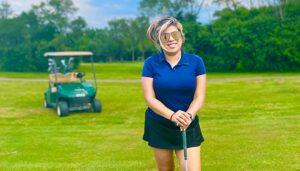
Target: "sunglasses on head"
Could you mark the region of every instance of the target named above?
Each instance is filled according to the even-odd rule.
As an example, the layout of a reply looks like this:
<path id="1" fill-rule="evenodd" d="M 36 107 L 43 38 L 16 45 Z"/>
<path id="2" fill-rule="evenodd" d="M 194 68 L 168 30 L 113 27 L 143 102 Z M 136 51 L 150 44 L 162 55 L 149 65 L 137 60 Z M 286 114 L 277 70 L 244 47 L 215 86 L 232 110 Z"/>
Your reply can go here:
<path id="1" fill-rule="evenodd" d="M 160 37 L 162 42 L 168 42 L 170 40 L 170 36 L 172 36 L 174 40 L 175 38 L 176 42 L 178 40 L 181 38 L 181 34 L 180 31 L 173 31 L 175 32 L 167 33 L 162 33 Z"/>

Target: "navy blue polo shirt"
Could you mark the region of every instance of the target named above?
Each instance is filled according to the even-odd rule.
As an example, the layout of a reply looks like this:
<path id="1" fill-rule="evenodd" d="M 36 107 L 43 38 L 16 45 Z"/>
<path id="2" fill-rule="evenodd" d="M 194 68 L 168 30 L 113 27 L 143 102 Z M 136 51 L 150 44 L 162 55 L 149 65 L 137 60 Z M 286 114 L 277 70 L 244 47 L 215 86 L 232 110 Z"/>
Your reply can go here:
<path id="1" fill-rule="evenodd" d="M 152 56 L 145 60 L 144 65 L 142 72 L 142 77 L 149 77 L 153 78 L 153 87 L 155 94 L 156 98 L 160 101 L 167 107 L 175 112 L 179 110 L 186 111 L 193 99 L 196 86 L 196 77 L 203 74 L 207 74 L 203 60 L 198 56 L 194 54 L 189 54 L 182 51 L 182 55 L 180 60 L 177 65 L 172 68 L 170 64 L 166 61 L 163 51 L 157 54 Z M 149 117 L 155 120 L 168 120 L 158 114 L 157 114 L 148 107 L 146 111 L 146 117 Z"/>

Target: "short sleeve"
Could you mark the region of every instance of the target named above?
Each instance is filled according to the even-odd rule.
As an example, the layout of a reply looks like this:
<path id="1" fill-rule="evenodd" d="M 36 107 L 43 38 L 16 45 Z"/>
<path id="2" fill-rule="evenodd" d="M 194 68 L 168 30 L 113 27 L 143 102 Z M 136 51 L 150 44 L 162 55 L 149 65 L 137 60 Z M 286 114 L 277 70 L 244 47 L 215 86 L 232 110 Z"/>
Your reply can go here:
<path id="1" fill-rule="evenodd" d="M 153 72 L 153 68 L 151 64 L 151 60 L 150 58 L 152 57 L 148 58 L 149 59 L 145 60 L 144 65 L 142 71 L 142 76 L 145 77 L 149 77 L 153 78 L 154 76 Z"/>
<path id="2" fill-rule="evenodd" d="M 199 56 L 197 61 L 196 68 L 196 76 L 197 76 L 201 75 L 206 74 L 206 69 L 202 58 L 200 57 Z"/>

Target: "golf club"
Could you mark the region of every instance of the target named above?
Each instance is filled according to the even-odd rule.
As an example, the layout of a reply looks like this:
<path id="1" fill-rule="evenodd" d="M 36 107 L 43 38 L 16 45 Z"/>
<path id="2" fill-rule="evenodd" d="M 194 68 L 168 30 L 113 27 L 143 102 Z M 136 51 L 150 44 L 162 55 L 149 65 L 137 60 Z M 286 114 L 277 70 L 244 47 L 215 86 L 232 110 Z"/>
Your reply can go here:
<path id="1" fill-rule="evenodd" d="M 187 154 L 187 143 L 186 130 L 182 130 L 182 136 L 183 142 L 184 156 L 184 163 L 185 171 L 188 171 L 188 167 Z"/>

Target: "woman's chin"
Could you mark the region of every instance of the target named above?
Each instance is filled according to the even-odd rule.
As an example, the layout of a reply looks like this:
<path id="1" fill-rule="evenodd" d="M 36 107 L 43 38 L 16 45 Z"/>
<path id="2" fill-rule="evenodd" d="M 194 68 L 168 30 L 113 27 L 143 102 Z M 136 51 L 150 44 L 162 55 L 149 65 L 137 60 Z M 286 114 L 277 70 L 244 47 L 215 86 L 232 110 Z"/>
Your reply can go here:
<path id="1" fill-rule="evenodd" d="M 164 50 L 168 53 L 175 54 L 173 53 L 178 53 L 180 50 L 180 48 L 167 48 Z"/>

